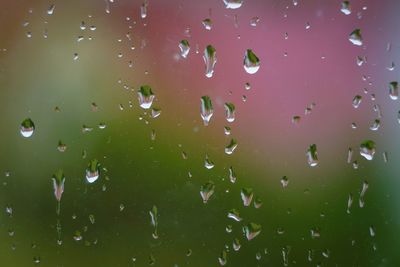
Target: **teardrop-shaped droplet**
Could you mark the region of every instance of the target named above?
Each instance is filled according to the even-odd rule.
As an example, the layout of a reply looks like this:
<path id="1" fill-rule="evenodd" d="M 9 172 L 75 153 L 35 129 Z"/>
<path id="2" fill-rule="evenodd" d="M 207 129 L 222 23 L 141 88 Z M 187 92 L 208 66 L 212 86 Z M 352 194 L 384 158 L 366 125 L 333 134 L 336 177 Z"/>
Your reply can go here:
<path id="1" fill-rule="evenodd" d="M 90 161 L 86 170 L 86 179 L 88 183 L 92 183 L 96 181 L 99 177 L 100 173 L 100 164 L 97 159 L 94 159 Z"/>
<path id="2" fill-rule="evenodd" d="M 358 46 L 362 46 L 363 42 L 361 34 L 361 30 L 359 29 L 355 29 L 349 36 L 349 41 L 354 45 Z"/>
<path id="3" fill-rule="evenodd" d="M 244 68 L 246 72 L 250 74 L 254 74 L 259 70 L 260 66 L 260 61 L 259 59 L 254 53 L 251 49 L 247 49 L 245 53 L 244 60 Z"/>
<path id="4" fill-rule="evenodd" d="M 138 98 L 140 107 L 141 107 L 144 109 L 149 109 L 151 106 L 155 97 L 155 96 L 152 91 L 152 88 L 148 85 L 143 85 L 140 87 L 140 91 L 138 93 Z"/>
<path id="5" fill-rule="evenodd" d="M 362 187 L 359 197 L 359 207 L 362 208 L 365 206 L 365 202 L 364 200 L 365 194 L 369 187 L 369 185 L 367 181 L 364 181 L 362 185 Z"/>
<path id="6" fill-rule="evenodd" d="M 239 251 L 239 250 L 241 246 L 239 239 L 235 238 L 233 241 L 233 242 L 232 246 L 235 251 Z"/>
<path id="7" fill-rule="evenodd" d="M 253 239 L 260 234 L 262 228 L 260 224 L 252 223 L 250 223 L 243 227 L 243 231 L 246 237 L 249 241 Z"/>
<path id="8" fill-rule="evenodd" d="M 216 49 L 211 45 L 208 45 L 205 50 L 204 53 L 203 58 L 206 66 L 205 75 L 207 78 L 211 78 L 213 76 L 215 65 L 217 61 L 216 53 Z"/>
<path id="9" fill-rule="evenodd" d="M 397 81 L 393 81 L 389 83 L 389 95 L 392 100 L 397 100 L 398 98 L 398 83 Z"/>
<path id="10" fill-rule="evenodd" d="M 205 168 L 210 169 L 214 168 L 214 163 L 209 159 L 207 155 L 206 156 L 204 164 Z"/>
<path id="11" fill-rule="evenodd" d="M 160 116 L 161 112 L 161 109 L 159 108 L 154 107 L 153 109 L 152 107 L 151 114 L 152 118 L 156 118 Z"/>
<path id="12" fill-rule="evenodd" d="M 229 180 L 233 183 L 235 183 L 237 178 L 232 166 L 229 168 Z"/>
<path id="13" fill-rule="evenodd" d="M 188 41 L 186 40 L 182 40 L 179 44 L 180 54 L 183 58 L 187 58 L 188 55 L 190 50 L 190 45 Z"/>
<path id="14" fill-rule="evenodd" d="M 343 14 L 348 15 L 352 14 L 351 13 L 351 6 L 349 1 L 343 1 L 341 4 L 341 8 L 340 10 Z"/>
<path id="15" fill-rule="evenodd" d="M 257 209 L 261 207 L 263 203 L 260 197 L 257 196 L 257 198 L 256 196 L 253 202 L 255 208 Z"/>
<path id="16" fill-rule="evenodd" d="M 58 200 L 56 201 L 60 201 L 63 193 L 64 192 L 64 188 L 65 178 L 64 174 L 62 170 L 58 170 L 58 171 L 54 173 L 52 177 L 54 193 L 55 197 Z"/>
<path id="17" fill-rule="evenodd" d="M 225 148 L 225 153 L 229 155 L 233 153 L 237 147 L 237 143 L 236 139 L 231 139 L 229 143 Z"/>
<path id="18" fill-rule="evenodd" d="M 209 181 L 201 186 L 200 190 L 200 194 L 202 198 L 204 203 L 207 203 L 210 197 L 214 194 L 215 186 L 213 182 L 211 181 Z"/>
<path id="19" fill-rule="evenodd" d="M 360 144 L 360 155 L 364 157 L 364 158 L 368 160 L 372 160 L 374 156 L 376 148 L 375 147 L 375 142 L 371 140 L 366 140 Z"/>
<path id="20" fill-rule="evenodd" d="M 350 210 L 353 203 L 353 195 L 350 193 L 348 197 L 347 206 L 347 210 L 345 211 L 349 214 L 350 214 Z"/>
<path id="21" fill-rule="evenodd" d="M 67 148 L 67 145 L 66 144 L 61 141 L 63 140 L 59 140 L 57 148 L 59 152 L 65 152 Z"/>
<path id="22" fill-rule="evenodd" d="M 243 0 L 223 0 L 224 3 L 226 8 L 229 9 L 237 9 L 241 7 L 243 3 Z"/>
<path id="23" fill-rule="evenodd" d="M 256 27 L 260 20 L 259 17 L 253 17 L 252 19 L 251 17 L 250 24 L 251 26 Z"/>
<path id="24" fill-rule="evenodd" d="M 308 161 L 309 166 L 313 167 L 318 165 L 318 159 L 317 152 L 317 148 L 315 144 L 311 144 L 307 150 L 306 154 L 307 158 L 307 163 Z"/>
<path id="25" fill-rule="evenodd" d="M 289 182 L 289 178 L 287 176 L 283 176 L 280 181 L 283 188 L 286 188 L 288 186 Z"/>
<path id="26" fill-rule="evenodd" d="M 33 122 L 30 118 L 26 118 L 26 119 L 22 121 L 20 129 L 20 132 L 22 136 L 27 138 L 32 136 L 34 132 L 35 128 L 35 126 Z"/>
<path id="27" fill-rule="evenodd" d="M 244 206 L 250 206 L 251 203 L 253 198 L 253 189 L 251 188 L 242 188 L 241 192 L 241 196 L 243 203 Z"/>
<path id="28" fill-rule="evenodd" d="M 145 19 L 147 16 L 147 12 L 148 4 L 146 0 L 145 3 L 143 3 L 140 7 L 140 15 L 142 19 Z"/>
<path id="29" fill-rule="evenodd" d="M 235 105 L 232 103 L 225 103 L 224 105 L 226 117 L 226 120 L 229 122 L 233 122 L 235 119 Z"/>
<path id="30" fill-rule="evenodd" d="M 211 118 L 213 115 L 213 111 L 214 113 L 212 102 L 210 97 L 208 96 L 202 96 L 201 99 L 201 116 L 203 120 L 205 126 L 207 126 L 208 125 Z"/>
<path id="31" fill-rule="evenodd" d="M 358 108 L 360 105 L 362 100 L 362 96 L 358 95 L 356 95 L 353 99 L 352 104 L 354 108 Z"/>

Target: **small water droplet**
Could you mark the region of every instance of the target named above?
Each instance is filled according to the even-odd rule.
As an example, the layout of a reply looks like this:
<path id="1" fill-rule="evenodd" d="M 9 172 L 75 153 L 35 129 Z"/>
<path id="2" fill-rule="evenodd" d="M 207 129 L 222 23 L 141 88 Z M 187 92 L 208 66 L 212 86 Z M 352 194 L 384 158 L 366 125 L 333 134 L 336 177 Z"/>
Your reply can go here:
<path id="1" fill-rule="evenodd" d="M 212 24 L 213 24 L 211 19 L 207 18 L 208 19 L 204 19 L 202 22 L 203 25 L 206 30 L 211 30 L 212 28 Z"/>
<path id="2" fill-rule="evenodd" d="M 236 139 L 231 139 L 229 143 L 225 148 L 225 152 L 227 155 L 231 155 L 235 150 L 236 149 L 238 144 L 237 143 Z"/>
<path id="3" fill-rule="evenodd" d="M 218 261 L 221 266 L 222 266 L 226 265 L 227 261 L 227 254 L 225 250 L 223 250 L 218 258 Z"/>
<path id="4" fill-rule="evenodd" d="M 239 211 L 238 211 L 235 209 L 231 209 L 228 213 L 228 218 L 230 218 L 238 222 L 239 222 L 243 219 L 240 216 Z"/>
<path id="5" fill-rule="evenodd" d="M 397 100 L 398 98 L 398 83 L 397 81 L 393 81 L 389 83 L 389 95 L 392 100 Z"/>
<path id="6" fill-rule="evenodd" d="M 307 163 L 308 161 L 309 166 L 314 167 L 318 165 L 318 163 L 317 148 L 315 144 L 311 144 L 307 150 L 306 154 L 307 158 Z"/>
<path id="7" fill-rule="evenodd" d="M 180 54 L 183 58 L 187 58 L 188 55 L 190 50 L 190 45 L 188 41 L 186 40 L 181 40 L 181 42 L 179 44 Z"/>
<path id="8" fill-rule="evenodd" d="M 356 95 L 353 99 L 352 104 L 354 108 L 358 108 L 360 105 L 362 100 L 362 96 L 358 95 Z"/>
<path id="9" fill-rule="evenodd" d="M 235 119 L 235 105 L 232 103 L 225 103 L 224 105 L 226 117 L 226 120 L 229 122 L 233 122 Z"/>
<path id="10" fill-rule="evenodd" d="M 363 42 L 361 34 L 361 30 L 359 29 L 355 29 L 354 31 L 350 33 L 349 37 L 349 41 L 354 45 L 358 46 L 362 46 Z"/>
<path id="11" fill-rule="evenodd" d="M 280 181 L 283 188 L 286 188 L 288 186 L 289 182 L 289 180 L 287 176 L 283 176 Z"/>
<path id="12" fill-rule="evenodd" d="M 250 24 L 251 26 L 256 27 L 260 20 L 259 17 L 253 17 L 252 19 L 251 17 Z"/>
<path id="13" fill-rule="evenodd" d="M 151 219 L 151 223 L 154 229 L 153 233 L 152 234 L 153 238 L 156 239 L 158 238 L 158 210 L 155 204 L 149 212 Z"/>
<path id="14" fill-rule="evenodd" d="M 53 4 L 51 4 L 48 9 L 47 12 L 48 15 L 53 15 L 55 9 L 55 5 Z"/>

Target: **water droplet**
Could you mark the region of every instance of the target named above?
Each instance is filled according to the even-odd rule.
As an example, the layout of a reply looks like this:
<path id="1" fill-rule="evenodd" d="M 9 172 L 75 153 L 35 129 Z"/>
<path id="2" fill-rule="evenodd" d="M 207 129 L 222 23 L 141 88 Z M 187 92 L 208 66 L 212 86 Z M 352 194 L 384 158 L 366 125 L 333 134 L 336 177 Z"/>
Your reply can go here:
<path id="1" fill-rule="evenodd" d="M 349 1 L 343 1 L 341 4 L 341 8 L 340 10 L 343 14 L 348 15 L 352 14 L 351 13 L 351 6 Z"/>
<path id="2" fill-rule="evenodd" d="M 233 122 L 235 119 L 235 105 L 232 103 L 225 103 L 224 105 L 226 117 L 226 120 L 229 122 Z"/>
<path id="3" fill-rule="evenodd" d="M 289 264 L 289 255 L 291 248 L 292 247 L 286 246 L 284 247 L 283 247 L 281 252 L 282 254 L 283 264 L 284 266 L 288 266 Z"/>
<path id="4" fill-rule="evenodd" d="M 254 53 L 251 49 L 247 49 L 245 53 L 244 60 L 244 68 L 246 72 L 250 74 L 254 74 L 259 70 L 260 66 L 260 61 L 259 59 Z"/>
<path id="5" fill-rule="evenodd" d="M 354 108 L 358 108 L 359 107 L 362 100 L 362 96 L 358 95 L 356 95 L 353 99 L 352 104 Z"/>
<path id="6" fill-rule="evenodd" d="M 397 100 L 398 98 L 398 83 L 397 81 L 393 81 L 389 83 L 389 95 L 392 100 Z"/>
<path id="7" fill-rule="evenodd" d="M 315 239 L 316 238 L 320 238 L 320 229 L 316 227 L 314 229 L 313 227 L 310 231 L 311 235 L 311 238 Z"/>
<path id="8" fill-rule="evenodd" d="M 54 193 L 55 197 L 58 200 L 56 201 L 61 201 L 61 198 L 64 191 L 65 176 L 64 175 L 63 170 L 58 170 L 58 171 L 54 173 L 52 177 Z"/>
<path id="9" fill-rule="evenodd" d="M 355 29 L 349 36 L 349 40 L 353 45 L 360 46 L 363 44 L 361 33 L 361 30 L 359 29 Z"/>
<path id="10" fill-rule="evenodd" d="M 239 211 L 238 211 L 235 209 L 231 209 L 228 213 L 228 218 L 230 218 L 238 222 L 239 222 L 243 219 L 240 216 Z"/>
<path id="11" fill-rule="evenodd" d="M 286 188 L 288 186 L 289 182 L 289 180 L 287 176 L 283 176 L 280 181 L 283 188 Z"/>
<path id="12" fill-rule="evenodd" d="M 95 224 L 95 216 L 92 214 L 89 215 L 89 221 L 92 223 L 90 224 Z"/>
<path id="13" fill-rule="evenodd" d="M 79 57 L 78 53 L 74 53 L 73 56 L 73 60 L 75 61 L 79 59 Z"/>
<path id="14" fill-rule="evenodd" d="M 370 236 L 373 237 L 375 236 L 375 231 L 374 226 L 370 226 L 369 229 Z"/>
<path id="15" fill-rule="evenodd" d="M 224 3 L 226 8 L 229 9 L 237 9 L 241 7 L 243 3 L 243 0 L 223 0 Z"/>
<path id="16" fill-rule="evenodd" d="M 213 115 L 213 107 L 211 99 L 209 96 L 202 96 L 201 99 L 201 116 L 203 120 L 205 126 L 207 126 L 208 125 L 210 120 Z"/>
<path id="17" fill-rule="evenodd" d="M 346 211 L 349 215 L 350 213 L 350 209 L 352 205 L 353 201 L 353 195 L 350 193 L 348 197 L 347 205 L 347 209 Z"/>
<path id="18" fill-rule="evenodd" d="M 213 182 L 211 181 L 209 181 L 201 186 L 200 190 L 200 194 L 203 200 L 203 203 L 207 203 L 210 197 L 214 194 L 215 186 Z"/>
<path id="19" fill-rule="evenodd" d="M 360 144 L 360 155 L 364 157 L 364 158 L 368 160 L 372 160 L 374 156 L 375 152 L 375 142 L 371 140 L 366 140 Z"/>
<path id="20" fill-rule="evenodd" d="M 231 139 L 229 143 L 225 148 L 225 153 L 228 155 L 232 154 L 235 150 L 237 147 L 237 143 L 236 139 Z"/>
<path id="21" fill-rule="evenodd" d="M 211 19 L 207 18 L 208 19 L 204 19 L 202 22 L 203 25 L 206 30 L 211 30 L 212 28 L 212 24 L 213 24 Z"/>
<path id="22" fill-rule="evenodd" d="M 251 17 L 250 24 L 251 26 L 256 27 L 260 20 L 259 17 L 253 17 L 252 19 Z"/>
<path id="23" fill-rule="evenodd" d="M 386 151 L 382 153 L 383 157 L 384 164 L 385 163 L 389 162 L 388 161 L 388 154 Z"/>
<path id="24" fill-rule="evenodd" d="M 353 152 L 352 148 L 349 148 L 348 150 L 347 159 L 347 163 L 351 163 Z"/>
<path id="25" fill-rule="evenodd" d="M 243 231 L 246 237 L 249 241 L 253 239 L 260 234 L 262 228 L 260 224 L 252 223 L 250 223 L 243 227 Z"/>
<path id="26" fill-rule="evenodd" d="M 35 129 L 35 126 L 33 122 L 30 118 L 26 118 L 26 119 L 22 121 L 20 129 L 20 132 L 22 136 L 27 138 L 32 136 Z"/>
<path id="27" fill-rule="evenodd" d="M 188 41 L 186 40 L 182 40 L 179 44 L 180 54 L 183 58 L 187 58 L 188 55 L 190 50 L 190 46 Z"/>
<path id="28" fill-rule="evenodd" d="M 365 203 L 364 198 L 365 194 L 369 187 L 369 185 L 367 181 L 364 181 L 362 185 L 362 187 L 359 197 L 359 207 L 362 208 L 364 207 Z"/>
<path id="29" fill-rule="evenodd" d="M 155 96 L 152 91 L 152 88 L 148 85 L 143 85 L 140 87 L 140 91 L 138 93 L 138 98 L 140 107 L 141 107 L 144 109 L 149 109 L 151 106 L 155 97 Z"/>
<path id="30" fill-rule="evenodd" d="M 67 145 L 60 140 L 59 140 L 57 148 L 59 152 L 65 152 L 67 148 Z"/>
<path id="31" fill-rule="evenodd" d="M 253 202 L 255 208 L 257 209 L 261 207 L 263 203 L 260 197 L 257 196 L 257 198 L 256 196 Z"/>
<path id="32" fill-rule="evenodd" d="M 74 232 L 73 239 L 76 241 L 81 241 L 83 237 L 82 238 L 81 232 L 77 230 L 77 231 Z"/>
<path id="33" fill-rule="evenodd" d="M 233 183 L 235 183 L 237 178 L 232 166 L 230 167 L 229 168 L 229 180 Z"/>
<path id="34" fill-rule="evenodd" d="M 55 9 L 55 5 L 53 4 L 51 4 L 48 9 L 47 12 L 48 15 L 53 15 Z"/>
<path id="35" fill-rule="evenodd" d="M 147 16 L 147 10 L 148 4 L 146 0 L 141 6 L 140 9 L 140 15 L 142 19 L 145 19 Z"/>
<path id="36" fill-rule="evenodd" d="M 223 250 L 218 258 L 219 264 L 222 266 L 226 265 L 227 261 L 227 254 L 225 250 Z"/>
<path id="37" fill-rule="evenodd" d="M 380 121 L 379 119 L 375 119 L 373 123 L 370 127 L 370 130 L 375 131 L 377 131 L 379 129 L 381 124 L 380 125 Z"/>
<path id="38" fill-rule="evenodd" d="M 244 206 L 250 206 L 251 202 L 253 198 L 253 189 L 251 188 L 242 188 L 241 192 L 241 196 L 243 203 Z"/>
<path id="39" fill-rule="evenodd" d="M 96 181 L 99 177 L 100 173 L 100 164 L 97 159 L 94 159 L 90 161 L 86 170 L 86 179 L 88 183 L 92 183 Z"/>
<path id="40" fill-rule="evenodd" d="M 215 164 L 214 166 L 214 162 L 213 162 L 209 159 L 207 155 L 206 156 L 204 164 L 205 168 L 210 169 L 214 168 Z"/>
<path id="41" fill-rule="evenodd" d="M 158 237 L 158 210 L 155 204 L 149 212 L 151 219 L 151 223 L 154 228 L 153 234 L 152 235 L 154 239 L 157 239 Z"/>
<path id="42" fill-rule="evenodd" d="M 229 126 L 225 126 L 224 129 L 224 134 L 226 135 L 230 135 L 231 133 L 231 128 Z M 399 118 L 399 122 L 400 124 L 400 120 Z"/>
<path id="43" fill-rule="evenodd" d="M 211 45 L 208 45 L 204 51 L 203 59 L 205 63 L 206 68 L 205 72 L 205 76 L 208 78 L 210 78 L 213 76 L 214 70 L 215 65 L 217 61 L 216 53 L 216 49 Z"/>
<path id="44" fill-rule="evenodd" d="M 305 29 L 308 30 L 312 27 L 311 26 L 309 22 L 307 22 L 305 26 Z"/>
<path id="45" fill-rule="evenodd" d="M 306 154 L 307 158 L 307 163 L 308 161 L 309 166 L 314 167 L 318 165 L 317 148 L 315 144 L 311 144 L 307 150 Z"/>
<path id="46" fill-rule="evenodd" d="M 245 90 L 250 90 L 251 88 L 251 84 L 248 82 L 246 82 L 245 85 Z"/>
<path id="47" fill-rule="evenodd" d="M 294 124 L 298 124 L 300 122 L 301 118 L 300 116 L 296 115 L 292 117 L 292 123 Z"/>
<path id="48" fill-rule="evenodd" d="M 238 238 L 235 238 L 233 241 L 232 246 L 235 251 L 239 251 L 239 250 L 241 246 L 240 242 Z"/>

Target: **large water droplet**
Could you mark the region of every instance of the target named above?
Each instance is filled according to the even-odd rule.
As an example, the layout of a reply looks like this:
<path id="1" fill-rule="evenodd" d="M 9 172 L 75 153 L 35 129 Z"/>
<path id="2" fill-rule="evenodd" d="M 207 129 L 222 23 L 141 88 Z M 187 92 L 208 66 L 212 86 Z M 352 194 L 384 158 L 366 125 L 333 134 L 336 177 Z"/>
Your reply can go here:
<path id="1" fill-rule="evenodd" d="M 357 46 L 361 46 L 363 43 L 361 34 L 361 30 L 359 29 L 355 29 L 349 36 L 349 41 L 353 44 Z"/>
<path id="2" fill-rule="evenodd" d="M 364 158 L 368 160 L 372 160 L 374 156 L 375 152 L 375 142 L 371 140 L 366 140 L 360 144 L 360 155 L 364 157 Z"/>
<path id="3" fill-rule="evenodd" d="M 148 85 L 142 85 L 138 93 L 138 98 L 140 107 L 141 107 L 144 109 L 149 109 L 151 106 L 153 102 L 155 96 L 152 91 L 152 88 Z"/>
<path id="4" fill-rule="evenodd" d="M 201 116 L 203 120 L 205 126 L 207 126 L 208 125 L 211 118 L 213 115 L 213 111 L 214 113 L 212 102 L 210 97 L 208 96 L 202 96 L 201 99 Z"/>
<path id="5" fill-rule="evenodd" d="M 202 198 L 204 203 L 207 203 L 210 197 L 214 194 L 215 186 L 213 182 L 211 181 L 209 181 L 201 186 L 200 190 L 200 194 Z"/>
<path id="6" fill-rule="evenodd" d="M 244 68 L 246 72 L 250 74 L 254 74 L 259 70 L 260 66 L 260 61 L 259 59 L 254 53 L 251 49 L 247 49 L 245 53 L 244 60 Z"/>
<path id="7" fill-rule="evenodd" d="M 90 161 L 86 170 L 86 180 L 89 182 L 87 183 L 92 183 L 96 181 L 99 177 L 100 173 L 100 164 L 97 159 L 94 159 Z"/>
<path id="8" fill-rule="evenodd" d="M 211 78 L 213 76 L 214 70 L 215 65 L 217 61 L 216 53 L 216 49 L 211 45 L 208 45 L 205 50 L 204 53 L 203 58 L 206 66 L 205 75 L 207 78 Z"/>
<path id="9" fill-rule="evenodd" d="M 20 131 L 21 135 L 26 138 L 31 137 L 35 129 L 35 126 L 33 122 L 30 118 L 26 118 L 21 124 Z"/>
<path id="10" fill-rule="evenodd" d="M 229 9 L 237 9 L 241 7 L 243 3 L 243 0 L 223 0 L 224 3 L 226 8 Z"/>

